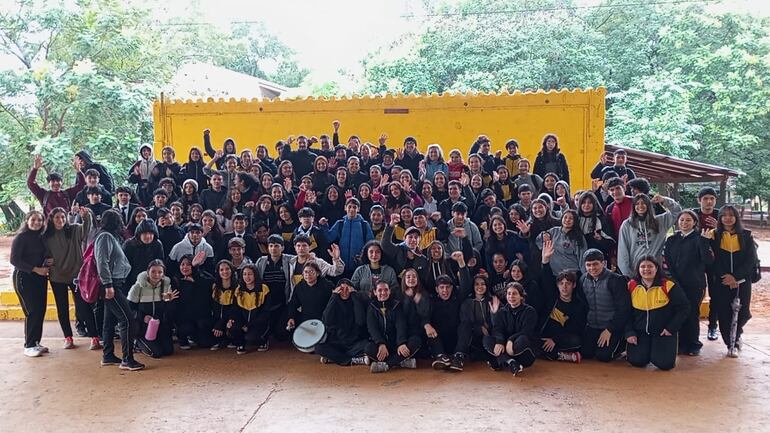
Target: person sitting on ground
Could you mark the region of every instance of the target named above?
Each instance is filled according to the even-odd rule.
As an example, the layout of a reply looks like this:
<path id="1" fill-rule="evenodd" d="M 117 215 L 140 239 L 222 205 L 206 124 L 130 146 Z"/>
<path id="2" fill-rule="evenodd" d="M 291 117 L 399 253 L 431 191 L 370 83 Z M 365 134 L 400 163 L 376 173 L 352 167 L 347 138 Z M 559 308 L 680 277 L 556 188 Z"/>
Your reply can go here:
<path id="1" fill-rule="evenodd" d="M 492 335 L 484 337 L 484 348 L 496 358 L 491 365 L 492 369 L 508 368 L 514 376 L 520 373 L 525 368 L 532 366 L 535 361 L 535 340 L 537 321 L 537 314 L 533 308 L 525 303 L 525 297 L 524 288 L 518 283 L 512 282 L 507 285 L 506 296 L 506 304 L 493 317 Z"/>
<path id="2" fill-rule="evenodd" d="M 366 331 L 365 308 L 367 304 L 363 304 L 353 299 L 356 292 L 352 281 L 342 278 L 334 290 L 323 313 L 322 320 L 326 329 L 326 340 L 316 346 L 315 351 L 320 356 L 321 364 L 327 364 L 334 363 L 341 366 L 360 365 L 370 365 L 370 360 L 365 354 L 365 350 L 368 343 L 368 336 Z"/>
<path id="3" fill-rule="evenodd" d="M 173 301 L 179 297 L 179 292 L 171 289 L 170 280 L 165 274 L 165 266 L 162 260 L 157 259 L 150 262 L 144 271 L 138 274 L 136 281 L 129 290 L 127 298 L 137 324 L 136 344 L 143 353 L 156 359 L 173 354 L 174 349 L 172 337 L 173 321 Z M 146 335 L 150 320 L 160 320 L 155 339 L 148 339 Z"/>
<path id="4" fill-rule="evenodd" d="M 268 350 L 267 340 L 269 333 L 271 304 L 270 299 L 271 292 L 268 286 L 259 280 L 256 265 L 248 264 L 241 271 L 241 283 L 235 291 L 236 304 L 233 313 L 234 323 L 231 329 L 231 333 L 236 349 L 236 354 L 245 354 L 248 346 L 256 346 L 258 352 L 264 352 Z"/>
<path id="5" fill-rule="evenodd" d="M 370 369 L 371 373 L 382 373 L 396 366 L 412 369 L 416 368 L 416 360 L 413 358 L 421 344 L 419 336 L 415 335 L 410 335 L 407 318 L 402 306 L 402 303 L 391 296 L 391 289 L 385 281 L 379 281 L 374 291 L 375 297 L 370 303 L 367 309 L 366 318 L 370 341 L 367 345 L 365 351 L 371 362 Z"/>

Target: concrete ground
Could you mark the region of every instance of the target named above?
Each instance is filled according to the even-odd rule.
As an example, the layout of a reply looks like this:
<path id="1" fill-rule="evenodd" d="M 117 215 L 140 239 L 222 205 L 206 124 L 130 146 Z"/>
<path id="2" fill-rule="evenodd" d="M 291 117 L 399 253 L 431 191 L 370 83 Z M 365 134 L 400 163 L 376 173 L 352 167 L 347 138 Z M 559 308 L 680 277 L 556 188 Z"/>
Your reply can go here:
<path id="1" fill-rule="evenodd" d="M 137 356 L 148 368 L 141 372 L 123 372 L 114 367 L 98 367 L 99 353 L 87 351 L 85 339 L 78 339 L 79 349 L 65 351 L 59 348 L 62 338 L 56 322 L 46 322 L 44 342 L 52 353 L 34 360 L 22 356 L 22 323 L 0 322 L 0 431 L 9 433 L 55 429 L 58 433 L 90 431 L 151 432 L 292 432 L 445 431 L 632 432 L 670 431 L 727 432 L 769 431 L 770 411 L 765 400 L 770 381 L 770 320 L 765 317 L 752 320 L 744 338 L 746 346 L 738 359 L 726 358 L 722 342 L 707 342 L 699 358 L 680 357 L 678 366 L 671 372 L 633 368 L 622 360 L 608 365 L 589 360 L 579 365 L 541 361 L 515 378 L 506 372 L 493 372 L 480 362 L 469 365 L 464 373 L 433 372 L 424 360 L 417 370 L 395 370 L 379 375 L 370 374 L 367 368 L 320 365 L 317 356 L 302 354 L 288 347 L 274 347 L 268 352 L 236 356 L 233 350 L 180 352 L 159 361 Z"/>

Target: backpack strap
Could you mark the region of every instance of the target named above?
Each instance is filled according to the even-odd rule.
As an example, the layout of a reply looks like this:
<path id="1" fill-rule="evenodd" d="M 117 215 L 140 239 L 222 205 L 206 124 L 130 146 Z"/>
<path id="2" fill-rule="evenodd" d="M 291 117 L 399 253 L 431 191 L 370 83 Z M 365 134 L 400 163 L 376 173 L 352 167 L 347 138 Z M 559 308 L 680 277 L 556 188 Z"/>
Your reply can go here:
<path id="1" fill-rule="evenodd" d="M 46 190 L 42 200 L 42 207 L 45 212 L 45 209 L 49 200 L 50 194 L 50 190 Z"/>

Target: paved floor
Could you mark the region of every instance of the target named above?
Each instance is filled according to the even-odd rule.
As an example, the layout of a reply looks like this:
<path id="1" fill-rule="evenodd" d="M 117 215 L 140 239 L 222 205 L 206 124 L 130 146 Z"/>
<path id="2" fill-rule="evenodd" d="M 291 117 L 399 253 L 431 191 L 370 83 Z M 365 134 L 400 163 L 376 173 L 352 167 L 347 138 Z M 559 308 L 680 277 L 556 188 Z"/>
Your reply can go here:
<path id="1" fill-rule="evenodd" d="M 68 351 L 57 349 L 61 336 L 55 322 L 47 322 L 45 343 L 53 352 L 39 360 L 22 357 L 22 323 L 0 322 L 0 431 L 8 433 L 53 430 L 58 433 L 92 431 L 149 432 L 345 432 L 394 431 L 497 432 L 526 431 L 549 432 L 618 432 L 684 431 L 713 432 L 769 431 L 770 415 L 766 399 L 770 381 L 770 320 L 763 318 L 752 322 L 745 337 L 746 347 L 738 360 L 725 358 L 722 343 L 707 342 L 701 358 L 680 358 L 677 368 L 669 372 L 633 368 L 622 362 L 606 365 L 588 361 L 580 365 L 539 361 L 517 378 L 505 372 L 493 372 L 480 364 L 473 364 L 460 375 L 433 371 L 423 362 L 418 370 L 397 370 L 372 376 L 366 368 L 319 365 L 317 356 L 301 354 L 287 347 L 273 348 L 269 353 L 238 356 L 231 351 L 213 352 L 203 350 L 182 352 L 160 361 L 139 357 L 149 368 L 140 372 L 123 372 L 114 367 L 98 367 L 99 355 L 82 347 Z"/>

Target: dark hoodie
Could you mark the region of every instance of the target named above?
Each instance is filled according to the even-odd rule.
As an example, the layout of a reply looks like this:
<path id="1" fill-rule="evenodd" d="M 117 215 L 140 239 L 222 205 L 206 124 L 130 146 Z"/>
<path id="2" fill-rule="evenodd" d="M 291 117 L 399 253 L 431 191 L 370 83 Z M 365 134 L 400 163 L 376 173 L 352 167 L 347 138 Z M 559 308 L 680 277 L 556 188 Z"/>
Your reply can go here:
<path id="1" fill-rule="evenodd" d="M 198 186 L 198 190 L 201 191 L 207 188 L 208 182 L 208 176 L 206 176 L 203 169 L 206 165 L 203 159 L 203 154 L 198 147 L 192 147 L 188 156 L 188 162 L 184 163 L 184 164 L 179 172 L 178 184 L 183 184 L 185 180 L 191 179 L 196 181 Z M 191 157 L 189 156 L 193 150 L 197 150 L 202 157 L 197 161 L 193 161 Z"/>
<path id="2" fill-rule="evenodd" d="M 155 259 L 164 260 L 164 248 L 159 239 L 158 231 L 154 221 L 148 218 L 140 222 L 136 228 L 134 237 L 124 242 L 123 247 L 123 251 L 131 266 L 131 270 L 126 279 L 126 287 L 130 287 L 134 284 L 139 273 L 146 271 L 149 263 Z M 152 242 L 145 244 L 141 241 L 140 236 L 143 233 L 152 233 L 154 237 Z"/>
<path id="3" fill-rule="evenodd" d="M 223 150 L 223 157 L 216 161 L 215 164 L 218 170 L 223 170 L 227 154 L 228 155 L 236 155 L 238 165 L 240 164 L 240 160 L 237 156 L 237 148 L 235 142 L 232 138 L 226 138 L 223 143 L 222 152 Z M 216 150 L 213 147 L 211 143 L 210 134 L 204 134 L 203 138 L 204 140 L 204 147 L 209 157 L 214 158 L 216 154 Z M 232 151 L 227 151 L 228 143 L 232 143 Z"/>
<path id="4" fill-rule="evenodd" d="M 102 186 L 110 193 L 114 193 L 114 185 L 113 178 L 104 166 L 98 163 L 93 162 L 91 155 L 86 150 L 82 150 L 74 154 L 86 163 L 82 171 L 84 173 L 89 169 L 94 169 L 98 171 L 100 176 L 99 178 Z"/>
<path id="5" fill-rule="evenodd" d="M 402 304 L 391 297 L 386 301 L 382 302 L 376 299 L 371 300 L 368 308 L 366 317 L 367 323 L 367 327 L 371 340 L 376 344 L 384 344 L 390 348 L 394 348 L 406 343 L 409 337 L 408 332 L 407 320 L 402 308 Z"/>
<path id="6" fill-rule="evenodd" d="M 322 320 L 326 328 L 328 342 L 337 343 L 341 344 L 347 347 L 353 346 L 356 342 L 367 339 L 365 313 L 364 308 L 366 304 L 359 302 L 352 297 L 347 300 L 343 300 L 338 294 L 332 294 L 324 311 Z"/>

